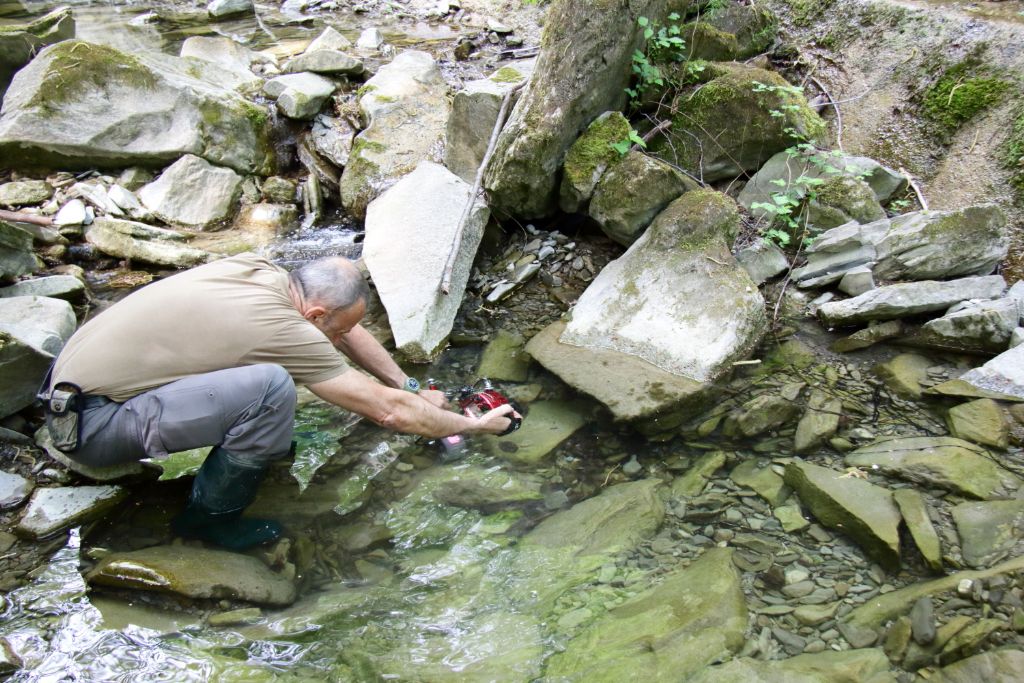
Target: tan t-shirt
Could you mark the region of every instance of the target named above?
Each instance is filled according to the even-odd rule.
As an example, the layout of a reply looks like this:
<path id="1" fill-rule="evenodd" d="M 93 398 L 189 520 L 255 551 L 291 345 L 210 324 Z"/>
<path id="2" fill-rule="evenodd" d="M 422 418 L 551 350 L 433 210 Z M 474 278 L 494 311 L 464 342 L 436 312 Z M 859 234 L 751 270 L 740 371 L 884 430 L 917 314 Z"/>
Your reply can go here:
<path id="1" fill-rule="evenodd" d="M 151 389 L 191 375 L 261 363 L 273 363 L 283 366 L 298 384 L 314 384 L 338 376 L 349 367 L 325 335 L 301 316 L 289 297 L 287 272 L 262 258 L 247 254 L 217 261 L 172 276 L 138 290 L 88 322 L 75 333 L 60 354 L 52 379 L 76 383 L 86 393 L 123 401 Z"/>

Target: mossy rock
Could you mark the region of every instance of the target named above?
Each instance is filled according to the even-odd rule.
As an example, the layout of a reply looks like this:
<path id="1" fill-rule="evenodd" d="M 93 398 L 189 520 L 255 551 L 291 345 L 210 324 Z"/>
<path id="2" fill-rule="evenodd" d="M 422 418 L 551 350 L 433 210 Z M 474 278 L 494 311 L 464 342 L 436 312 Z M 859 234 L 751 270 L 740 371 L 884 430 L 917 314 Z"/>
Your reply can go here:
<path id="1" fill-rule="evenodd" d="M 807 224 L 819 230 L 825 230 L 854 221 L 863 224 L 886 218 L 885 211 L 875 197 L 875 193 L 867 182 L 857 177 L 841 176 L 834 176 L 827 179 L 807 202 Z"/>
<path id="2" fill-rule="evenodd" d="M 778 20 L 772 12 L 763 6 L 752 4 L 729 3 L 722 8 L 705 14 L 705 20 L 721 31 L 734 35 L 739 46 L 735 59 L 743 60 L 768 50 L 774 43 L 778 27 Z"/>
<path id="3" fill-rule="evenodd" d="M 979 56 L 973 55 L 963 61 L 946 69 L 924 93 L 922 99 L 922 111 L 925 117 L 935 125 L 937 133 L 941 139 L 948 140 L 964 124 L 983 111 L 999 103 L 1012 85 L 1009 80 L 984 66 Z"/>
<path id="4" fill-rule="evenodd" d="M 757 169 L 773 155 L 801 141 L 817 141 L 825 135 L 826 125 L 797 90 L 777 74 L 759 68 L 736 64 L 720 66 L 726 73 L 694 89 L 683 91 L 659 118 L 671 118 L 673 126 L 665 135 L 654 140 L 649 149 L 652 154 L 691 172 L 707 183 Z"/>
<path id="5" fill-rule="evenodd" d="M 623 157 L 611 145 L 628 139 L 632 128 L 626 118 L 619 112 L 606 112 L 593 121 L 567 152 L 563 168 L 563 174 L 559 195 L 560 208 L 569 213 L 574 213 L 585 209 L 599 181 L 606 170 Z"/>
<path id="6" fill-rule="evenodd" d="M 680 27 L 680 31 L 686 42 L 685 57 L 689 59 L 701 59 L 715 61 L 730 61 L 737 58 L 739 51 L 739 46 L 736 36 L 721 30 L 711 24 L 704 21 L 696 21 Z"/>

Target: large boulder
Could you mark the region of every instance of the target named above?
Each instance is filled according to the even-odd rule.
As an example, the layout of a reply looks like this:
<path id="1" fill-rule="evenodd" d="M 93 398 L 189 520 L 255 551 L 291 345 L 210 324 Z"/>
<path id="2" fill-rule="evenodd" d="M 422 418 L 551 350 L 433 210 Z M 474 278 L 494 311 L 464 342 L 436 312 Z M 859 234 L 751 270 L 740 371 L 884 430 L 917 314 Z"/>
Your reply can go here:
<path id="1" fill-rule="evenodd" d="M 423 160 L 440 161 L 447 122 L 451 106 L 447 97 L 447 87 L 435 60 L 425 52 L 409 50 L 398 54 L 392 62 L 384 66 L 360 89 L 359 108 L 366 127 L 356 138 L 340 183 L 341 200 L 345 208 L 357 218 L 364 218 L 370 202 L 401 177 L 410 172 Z"/>
<path id="2" fill-rule="evenodd" d="M 632 56 L 642 37 L 636 28 L 638 17 L 660 16 L 664 0 L 639 0 L 607 6 L 595 13 L 593 3 L 586 0 L 564 0 L 552 5 L 546 18 L 541 51 L 534 74 L 498 140 L 493 159 L 486 173 L 485 182 L 493 208 L 503 213 L 527 217 L 547 215 L 555 210 L 559 185 L 559 169 L 568 149 L 587 125 L 603 112 L 621 109 L 625 102 L 624 90 L 631 76 Z"/>
<path id="3" fill-rule="evenodd" d="M 887 320 L 946 309 L 953 305 L 969 299 L 992 299 L 1000 297 L 1006 290 L 1006 283 L 1000 275 L 962 278 L 950 281 L 925 281 L 896 284 L 876 288 L 850 299 L 822 304 L 819 310 L 820 317 L 828 326 L 841 326 L 872 321 Z"/>
<path id="4" fill-rule="evenodd" d="M 30 61 L 37 52 L 44 47 L 74 37 L 75 31 L 75 23 L 71 8 L 63 7 L 54 10 L 48 14 L 27 24 L 7 24 L 0 26 L 0 100 L 2 100 L 12 77 L 15 72 Z"/>
<path id="5" fill-rule="evenodd" d="M 564 650 L 549 658 L 546 673 L 547 679 L 562 681 L 628 680 L 669 681 L 688 680 L 689 675 L 739 650 L 745 642 L 744 634 L 747 624 L 747 610 L 738 572 L 733 562 L 731 549 L 712 548 L 688 567 L 671 573 L 657 586 L 643 592 L 611 610 L 570 641 Z"/>
<path id="6" fill-rule="evenodd" d="M 216 166 L 195 155 L 186 155 L 165 169 L 157 179 L 140 189 L 138 195 L 145 207 L 165 223 L 201 229 L 220 224 L 232 214 L 241 192 L 242 178 L 231 169 Z"/>
<path id="7" fill-rule="evenodd" d="M 0 119 L 0 153 L 8 166 L 21 167 L 41 165 L 69 168 L 122 167 L 132 165 L 160 165 L 190 153 L 241 172 L 264 173 L 270 170 L 273 154 L 269 140 L 266 112 L 260 107 L 227 90 L 190 74 L 190 61 L 145 53 L 130 55 L 109 47 L 70 39 L 44 49 L 31 63 L 16 74 L 6 95 Z"/>
<path id="8" fill-rule="evenodd" d="M 263 80 L 252 71 L 252 65 L 265 63 L 272 60 L 265 55 L 252 50 L 230 38 L 222 36 L 193 36 L 184 41 L 180 50 L 180 58 L 212 65 L 219 71 L 219 75 L 230 88 L 245 93 L 253 93 L 259 89 Z"/>
<path id="9" fill-rule="evenodd" d="M 571 213 L 585 210 L 598 183 L 607 169 L 622 159 L 622 155 L 612 146 L 628 140 L 632 128 L 627 119 L 618 111 L 604 112 L 589 125 L 582 135 L 568 149 L 563 166 L 563 172 L 559 192 L 559 205 L 562 210 Z"/>
<path id="10" fill-rule="evenodd" d="M 32 250 L 33 242 L 32 235 L 18 227 L 4 221 L 0 221 L 0 281 L 14 278 L 33 272 L 43 266 Z"/>
<path id="11" fill-rule="evenodd" d="M 489 214 L 486 204 L 476 198 L 465 225 L 460 227 L 460 219 L 470 199 L 471 187 L 441 165 L 423 161 L 417 168 L 372 202 L 367 212 L 363 257 L 388 315 L 397 348 L 410 359 L 426 361 L 440 350 L 451 330 Z M 449 295 L 440 290 L 446 262 L 457 237 L 459 238 L 458 256 L 455 260 Z"/>
<path id="12" fill-rule="evenodd" d="M 605 172 L 596 186 L 589 207 L 589 214 L 598 224 L 603 232 L 618 243 L 628 246 L 634 242 L 666 206 L 685 192 L 700 187 L 697 183 L 665 162 L 650 156 L 638 150 L 632 150 L 619 162 Z"/>
<path id="13" fill-rule="evenodd" d="M 867 223 L 886 218 L 886 213 L 875 197 L 872 189 L 863 179 L 840 175 L 835 177 L 827 178 L 817 189 L 814 195 L 808 199 L 805 212 L 807 226 L 816 230 L 825 230 L 852 222 Z"/>
<path id="14" fill-rule="evenodd" d="M 757 345 L 765 329 L 764 301 L 744 270 L 737 265 L 728 247 L 738 228 L 738 214 L 734 202 L 718 192 L 690 191 L 669 205 L 625 254 L 605 268 L 583 294 L 559 337 L 547 330 L 530 341 L 526 351 L 568 383 L 602 401 L 620 420 L 641 420 L 668 430 L 685 405 L 701 400 L 712 382 Z M 596 363 L 606 365 L 608 372 L 593 373 Z"/>
<path id="15" fill-rule="evenodd" d="M 825 124 L 807 103 L 804 97 L 776 73 L 750 66 L 732 64 L 716 66 L 716 76 L 693 91 L 681 93 L 663 118 L 671 118 L 673 125 L 665 134 L 654 139 L 649 148 L 651 153 L 691 172 L 706 182 L 724 179 L 757 169 L 773 155 L 803 140 L 817 140 L 825 133 Z"/>
<path id="16" fill-rule="evenodd" d="M 505 95 L 529 76 L 532 65 L 523 67 L 505 66 L 487 78 L 467 82 L 453 99 L 451 115 L 448 119 L 444 162 L 447 168 L 467 182 L 473 184 L 487 149 Z"/>
<path id="17" fill-rule="evenodd" d="M 730 59 L 742 61 L 768 50 L 775 39 L 777 20 L 771 11 L 760 5 L 746 5 L 738 3 L 728 3 L 704 14 L 701 20 L 721 33 L 734 37 L 737 51 Z M 681 27 L 681 33 L 687 36 L 685 27 Z M 696 58 L 691 52 L 691 58 Z"/>
<path id="18" fill-rule="evenodd" d="M 215 257 L 210 253 L 185 245 L 186 235 L 175 231 L 159 228 L 136 222 L 105 217 L 98 217 L 85 231 L 85 239 L 101 251 L 115 257 L 153 264 L 178 268 L 186 268 L 208 262 Z"/>
<path id="19" fill-rule="evenodd" d="M 967 301 L 952 307 L 944 316 L 926 322 L 917 330 L 900 341 L 905 344 L 957 351 L 980 353 L 998 353 L 1007 349 L 1012 335 L 1018 324 L 1017 303 L 1012 299 L 1008 297 L 989 301 Z"/>
<path id="20" fill-rule="evenodd" d="M 75 314 L 70 304 L 62 300 L 45 297 L 27 296 L 0 299 L 0 417 L 5 417 L 31 404 L 50 364 L 76 329 Z"/>

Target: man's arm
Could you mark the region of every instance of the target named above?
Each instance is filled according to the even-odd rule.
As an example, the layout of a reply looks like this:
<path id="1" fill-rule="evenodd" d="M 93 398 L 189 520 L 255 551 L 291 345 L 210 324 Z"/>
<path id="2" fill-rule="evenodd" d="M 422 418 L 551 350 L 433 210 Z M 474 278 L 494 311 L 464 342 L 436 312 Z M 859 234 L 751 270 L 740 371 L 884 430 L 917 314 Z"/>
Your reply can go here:
<path id="1" fill-rule="evenodd" d="M 478 418 L 470 417 L 441 409 L 411 393 L 381 385 L 356 371 L 348 370 L 332 379 L 307 386 L 311 391 L 322 399 L 363 416 L 383 427 L 401 432 L 436 438 L 457 434 L 487 433 L 499 434 L 509 427 L 510 421 L 507 416 L 513 412 L 512 406 L 507 404 L 490 411 Z"/>
<path id="2" fill-rule="evenodd" d="M 350 359 L 389 387 L 399 389 L 404 386 L 407 376 L 380 343 L 364 328 L 357 323 L 348 333 L 343 335 L 336 347 Z"/>

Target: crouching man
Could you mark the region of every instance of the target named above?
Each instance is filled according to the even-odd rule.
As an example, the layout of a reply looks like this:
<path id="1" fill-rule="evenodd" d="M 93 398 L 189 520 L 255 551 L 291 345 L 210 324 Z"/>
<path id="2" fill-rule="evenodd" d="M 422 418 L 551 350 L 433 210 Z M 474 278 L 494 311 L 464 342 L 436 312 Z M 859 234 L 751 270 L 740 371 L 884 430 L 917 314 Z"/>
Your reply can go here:
<path id="1" fill-rule="evenodd" d="M 477 433 L 501 434 L 509 425 L 512 408 L 506 404 L 477 418 L 450 412 L 442 392 L 421 391 L 416 380 L 406 376 L 384 348 L 359 324 L 367 308 L 368 288 L 357 268 L 343 257 L 312 261 L 290 273 L 259 257 L 244 255 L 213 262 L 172 276 L 133 293 L 79 328 L 56 359 L 44 397 L 70 396 L 71 415 L 79 420 L 69 431 L 55 415 L 47 415 L 54 441 L 74 460 L 93 466 L 109 466 L 204 446 L 215 446 L 197 474 L 184 512 L 172 522 L 176 533 L 236 549 L 273 541 L 282 528 L 275 521 L 241 518 L 242 511 L 251 503 L 270 462 L 290 454 L 296 401 L 295 384 L 304 384 L 319 397 L 391 430 L 431 437 Z M 351 369 L 338 351 L 380 381 Z M 59 410 L 63 401 L 49 400 Z"/>

